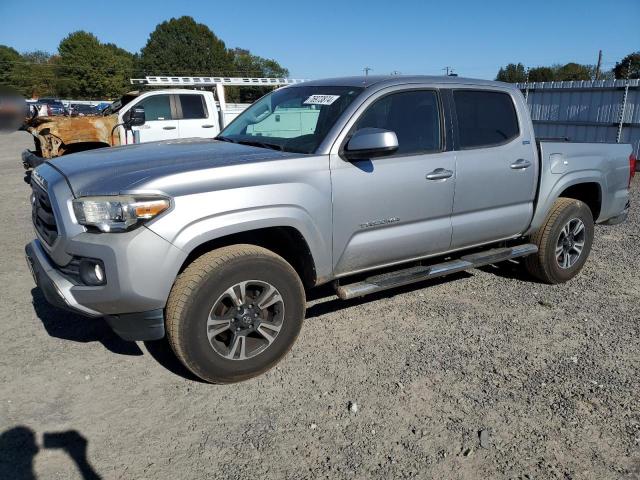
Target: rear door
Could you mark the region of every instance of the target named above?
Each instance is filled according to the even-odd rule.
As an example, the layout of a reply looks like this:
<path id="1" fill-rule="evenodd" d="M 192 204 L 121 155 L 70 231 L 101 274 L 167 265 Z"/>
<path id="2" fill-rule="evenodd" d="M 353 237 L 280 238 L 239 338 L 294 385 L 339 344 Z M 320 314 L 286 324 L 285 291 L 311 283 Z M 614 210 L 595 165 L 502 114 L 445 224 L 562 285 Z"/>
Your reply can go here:
<path id="1" fill-rule="evenodd" d="M 400 262 L 448 250 L 451 239 L 451 220 L 455 175 L 455 151 L 445 151 L 444 125 L 438 92 L 432 89 L 414 88 L 404 88 L 379 93 L 365 102 L 349 125 L 346 139 L 339 141 L 343 146 L 351 135 L 360 129 L 373 127 L 394 131 L 398 138 L 399 148 L 394 154 L 367 160 L 347 161 L 335 150 L 331 155 L 331 173 L 333 197 L 333 216 L 334 226 L 333 245 L 335 272 L 340 275 Z"/>
<path id="2" fill-rule="evenodd" d="M 465 89 L 452 90 L 454 121 L 457 125 L 456 134 L 456 179 L 452 218 L 452 249 L 509 238 L 525 231 L 531 221 L 538 176 L 538 168 L 530 131 L 521 119 L 529 112 L 517 110 L 526 108 L 523 102 L 515 102 L 518 92 L 509 93 L 498 89 Z"/>
<path id="3" fill-rule="evenodd" d="M 180 138 L 179 124 L 177 118 L 175 100 L 171 94 L 158 94 L 146 97 L 137 102 L 131 107 L 143 107 L 145 112 L 146 123 L 138 127 L 131 128 L 140 132 L 140 143 L 147 142 Z"/>
<path id="4" fill-rule="evenodd" d="M 216 112 L 209 112 L 207 106 L 204 95 L 199 93 L 181 93 L 175 96 L 177 100 L 178 113 L 180 120 L 178 121 L 181 138 L 201 137 L 206 138 L 213 138 L 219 133 L 215 119 Z"/>

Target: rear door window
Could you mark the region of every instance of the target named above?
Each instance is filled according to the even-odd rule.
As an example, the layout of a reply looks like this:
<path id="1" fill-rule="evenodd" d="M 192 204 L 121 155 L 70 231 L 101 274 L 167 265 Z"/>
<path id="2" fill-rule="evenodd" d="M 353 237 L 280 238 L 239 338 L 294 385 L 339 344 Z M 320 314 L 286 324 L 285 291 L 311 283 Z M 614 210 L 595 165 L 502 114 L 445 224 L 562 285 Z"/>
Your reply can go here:
<path id="1" fill-rule="evenodd" d="M 457 119 L 460 148 L 465 149 L 495 146 L 506 143 L 519 135 L 519 127 L 517 115 L 511 96 L 507 93 L 484 90 L 454 90 L 453 95 Z"/>
<path id="2" fill-rule="evenodd" d="M 171 112 L 170 95 L 155 95 L 146 98 L 135 105 L 138 107 L 143 107 L 145 111 L 145 115 L 146 121 L 169 120 L 174 119 Z"/>
<path id="3" fill-rule="evenodd" d="M 207 113 L 203 95 L 195 94 L 180 94 L 179 98 L 182 110 L 182 119 L 203 119 L 207 118 Z"/>

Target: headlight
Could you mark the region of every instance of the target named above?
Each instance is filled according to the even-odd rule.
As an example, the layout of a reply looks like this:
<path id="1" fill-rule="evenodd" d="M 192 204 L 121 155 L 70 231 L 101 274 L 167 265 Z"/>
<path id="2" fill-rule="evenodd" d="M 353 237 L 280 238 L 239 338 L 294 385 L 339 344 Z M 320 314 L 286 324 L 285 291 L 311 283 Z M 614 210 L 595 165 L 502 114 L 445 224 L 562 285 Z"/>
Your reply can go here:
<path id="1" fill-rule="evenodd" d="M 118 196 L 82 197 L 73 201 L 73 209 L 78 223 L 82 225 L 96 227 L 103 232 L 122 232 L 136 227 L 157 216 L 169 208 L 170 204 L 169 199 L 162 197 L 152 197 L 148 196 L 142 197 L 126 195 Z"/>

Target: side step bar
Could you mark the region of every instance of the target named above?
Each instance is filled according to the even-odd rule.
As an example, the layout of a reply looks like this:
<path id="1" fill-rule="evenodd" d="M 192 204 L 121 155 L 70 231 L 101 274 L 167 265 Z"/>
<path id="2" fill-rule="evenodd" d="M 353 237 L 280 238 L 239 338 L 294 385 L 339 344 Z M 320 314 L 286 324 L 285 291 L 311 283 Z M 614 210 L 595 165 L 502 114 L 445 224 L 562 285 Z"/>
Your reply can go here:
<path id="1" fill-rule="evenodd" d="M 339 298 L 346 300 L 397 287 L 475 268 L 486 265 L 533 254 L 539 250 L 535 244 L 524 244 L 518 246 L 506 248 L 496 248 L 463 256 L 458 259 L 428 266 L 417 266 L 373 276 L 362 281 L 346 285 L 337 285 L 336 292 Z"/>

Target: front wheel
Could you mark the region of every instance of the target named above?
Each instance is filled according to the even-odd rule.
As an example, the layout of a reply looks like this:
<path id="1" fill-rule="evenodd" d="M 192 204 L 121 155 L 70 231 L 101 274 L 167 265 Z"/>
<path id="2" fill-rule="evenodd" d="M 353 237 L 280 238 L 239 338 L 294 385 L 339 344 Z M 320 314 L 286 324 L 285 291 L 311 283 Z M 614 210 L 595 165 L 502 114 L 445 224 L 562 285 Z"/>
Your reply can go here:
<path id="1" fill-rule="evenodd" d="M 167 337 L 176 355 L 186 367 L 199 377 L 213 383 L 231 383 L 251 378 L 270 369 L 288 352 L 297 337 L 303 321 L 305 309 L 305 297 L 302 283 L 291 265 L 271 251 L 253 245 L 234 245 L 212 251 L 198 258 L 180 274 L 170 294 L 166 310 Z"/>
<path id="2" fill-rule="evenodd" d="M 552 207 L 542 227 L 531 237 L 531 241 L 538 246 L 538 253 L 525 258 L 524 264 L 528 272 L 545 283 L 554 284 L 566 282 L 578 274 L 584 265 L 590 252 L 594 235 L 594 223 L 591 211 L 584 202 L 574 199 L 561 197 L 557 200 Z"/>

